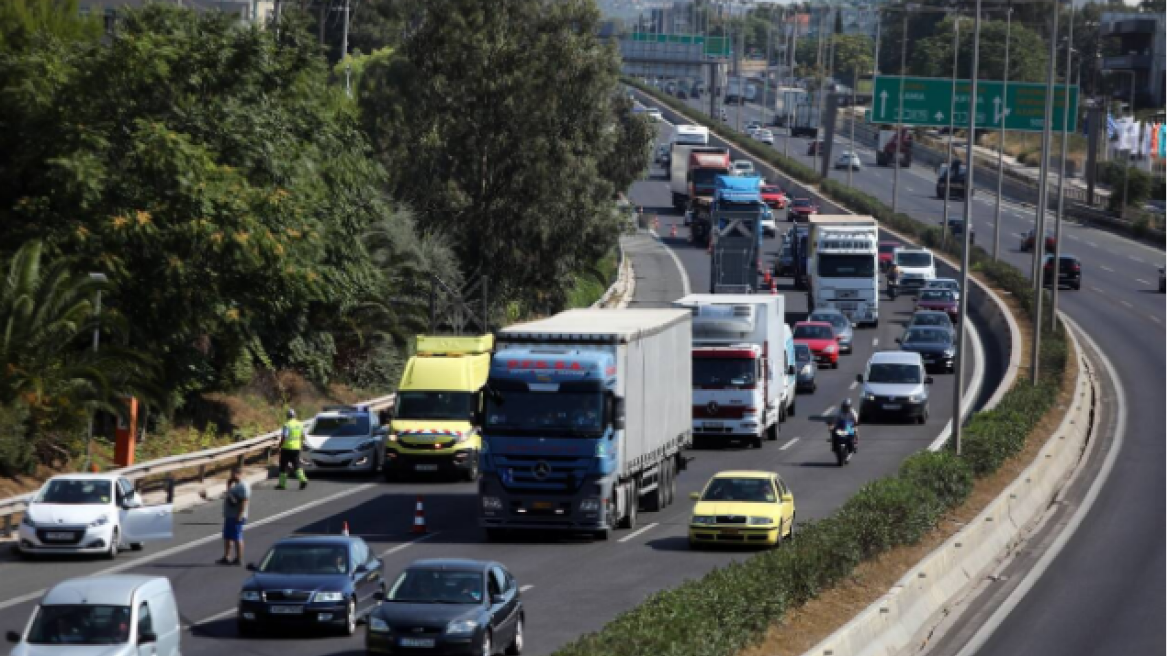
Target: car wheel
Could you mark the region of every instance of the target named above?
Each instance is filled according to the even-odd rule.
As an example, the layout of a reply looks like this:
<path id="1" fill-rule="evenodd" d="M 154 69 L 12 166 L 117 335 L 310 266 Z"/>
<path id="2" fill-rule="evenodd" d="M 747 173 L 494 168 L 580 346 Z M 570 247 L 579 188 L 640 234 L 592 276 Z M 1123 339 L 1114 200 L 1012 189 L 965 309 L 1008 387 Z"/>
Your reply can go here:
<path id="1" fill-rule="evenodd" d="M 258 627 L 251 623 L 241 620 L 237 620 L 237 634 L 241 637 L 252 637 L 256 635 L 258 631 Z"/>
<path id="2" fill-rule="evenodd" d="M 788 526 L 788 532 L 786 537 L 789 540 L 793 538 L 795 534 L 794 526 L 795 526 L 797 515 L 796 513 L 792 513 L 792 516 Z"/>
<path id="3" fill-rule="evenodd" d="M 373 462 L 369 474 L 374 477 L 375 477 L 382 471 L 384 457 L 375 453 Z"/>
<path id="4" fill-rule="evenodd" d="M 767 440 L 770 441 L 777 441 L 779 437 L 779 427 L 778 423 L 777 423 L 769 427 L 766 432 Z M 785 420 L 785 410 L 782 414 L 782 416 Z"/>
<path id="5" fill-rule="evenodd" d="M 519 656 L 522 652 L 524 643 L 523 626 L 524 620 L 522 616 L 520 616 L 517 621 L 515 635 L 511 643 L 507 648 L 505 652 L 508 656 Z"/>
<path id="6" fill-rule="evenodd" d="M 112 532 L 110 544 L 105 554 L 105 558 L 112 560 L 116 558 L 118 554 L 120 546 L 120 533 L 119 529 L 115 527 Z"/>
<path id="7" fill-rule="evenodd" d="M 355 600 L 350 599 L 346 607 L 344 623 L 341 629 L 342 635 L 351 636 L 356 633 L 357 621 L 357 612 Z"/>
<path id="8" fill-rule="evenodd" d="M 398 478 L 396 474 L 388 463 L 383 465 L 382 474 L 385 482 L 395 482 Z"/>
<path id="9" fill-rule="evenodd" d="M 463 476 L 464 480 L 471 482 L 477 481 L 480 475 L 479 468 L 479 455 L 477 451 L 472 454 L 472 461 L 469 468 L 464 472 Z"/>
<path id="10" fill-rule="evenodd" d="M 831 363 L 831 367 L 833 370 L 839 368 L 839 363 L 837 359 L 836 361 L 835 361 Z"/>
<path id="11" fill-rule="evenodd" d="M 144 544 L 140 542 L 130 544 L 130 549 L 134 551 L 140 551 L 144 549 Z"/>
<path id="12" fill-rule="evenodd" d="M 494 656 L 494 652 L 491 634 L 489 630 L 485 630 L 483 634 L 483 639 L 480 648 L 480 652 L 481 656 Z"/>

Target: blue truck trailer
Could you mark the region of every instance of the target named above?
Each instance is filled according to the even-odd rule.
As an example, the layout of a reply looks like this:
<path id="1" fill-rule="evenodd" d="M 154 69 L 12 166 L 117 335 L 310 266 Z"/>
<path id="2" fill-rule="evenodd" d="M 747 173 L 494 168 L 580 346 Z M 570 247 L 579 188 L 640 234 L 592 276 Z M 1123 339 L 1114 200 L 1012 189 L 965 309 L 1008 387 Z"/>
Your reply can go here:
<path id="1" fill-rule="evenodd" d="M 761 198 L 761 179 L 756 176 L 718 176 L 711 211 L 712 222 L 711 269 L 710 291 L 714 293 L 748 294 L 757 291 L 761 265 L 763 237 L 762 221 L 771 211 Z"/>

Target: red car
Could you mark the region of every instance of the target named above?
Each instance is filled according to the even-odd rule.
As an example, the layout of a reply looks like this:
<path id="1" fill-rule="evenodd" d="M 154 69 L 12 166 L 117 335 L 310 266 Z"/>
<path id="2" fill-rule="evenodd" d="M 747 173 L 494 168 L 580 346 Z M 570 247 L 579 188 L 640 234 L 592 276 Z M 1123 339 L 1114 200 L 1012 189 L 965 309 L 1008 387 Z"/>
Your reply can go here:
<path id="1" fill-rule="evenodd" d="M 893 256 L 895 249 L 903 246 L 899 242 L 893 241 L 880 241 L 878 245 L 878 263 L 881 271 L 887 270 L 893 260 Z"/>
<path id="2" fill-rule="evenodd" d="M 761 195 L 763 202 L 773 209 L 780 210 L 786 208 L 787 203 L 787 199 L 781 188 L 776 185 L 765 185 L 761 187 Z"/>
<path id="3" fill-rule="evenodd" d="M 809 347 L 817 361 L 827 365 L 834 369 L 838 368 L 839 348 L 836 335 L 832 323 L 805 321 L 794 324 L 793 339 L 796 344 L 804 344 Z"/>
<path id="4" fill-rule="evenodd" d="M 1032 252 L 1035 246 L 1035 232 L 1032 228 L 1022 237 L 1021 248 L 1021 252 Z M 1055 249 L 1055 239 L 1053 234 L 1048 233 L 1045 237 L 1045 252 L 1053 252 Z"/>
<path id="5" fill-rule="evenodd" d="M 948 289 L 936 289 L 925 289 L 921 291 L 916 301 L 916 310 L 928 310 L 945 312 L 954 323 L 958 318 L 958 302 L 953 292 Z"/>
<path id="6" fill-rule="evenodd" d="M 798 198 L 791 201 L 788 213 L 788 220 L 792 222 L 808 222 L 811 215 L 818 213 L 818 207 L 812 203 L 810 199 L 802 198 Z"/>
<path id="7" fill-rule="evenodd" d="M 808 149 L 806 154 L 810 156 L 822 154 L 824 146 L 823 140 L 814 140 L 809 143 Z"/>

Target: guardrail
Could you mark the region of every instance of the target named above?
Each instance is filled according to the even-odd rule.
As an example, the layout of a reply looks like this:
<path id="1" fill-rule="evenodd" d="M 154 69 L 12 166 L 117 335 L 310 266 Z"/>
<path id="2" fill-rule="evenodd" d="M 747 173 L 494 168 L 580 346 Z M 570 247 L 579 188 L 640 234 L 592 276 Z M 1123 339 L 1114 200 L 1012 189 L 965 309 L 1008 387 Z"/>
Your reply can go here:
<path id="1" fill-rule="evenodd" d="M 172 500 L 176 472 L 198 468 L 192 477 L 202 482 L 208 470 L 231 461 L 242 467 L 249 455 L 264 451 L 264 462 L 270 461 L 273 451 L 277 445 L 281 434 L 279 429 L 237 443 L 196 452 L 162 458 L 120 469 L 109 471 L 125 477 L 133 482 L 136 489 L 141 490 L 146 478 L 166 475 L 164 480 L 168 495 L 168 502 Z M 14 529 L 14 518 L 23 513 L 34 493 L 30 493 L 0 500 L 0 536 L 9 537 Z M 374 410 L 381 410 L 393 407 L 396 399 L 396 393 L 354 404 Z"/>

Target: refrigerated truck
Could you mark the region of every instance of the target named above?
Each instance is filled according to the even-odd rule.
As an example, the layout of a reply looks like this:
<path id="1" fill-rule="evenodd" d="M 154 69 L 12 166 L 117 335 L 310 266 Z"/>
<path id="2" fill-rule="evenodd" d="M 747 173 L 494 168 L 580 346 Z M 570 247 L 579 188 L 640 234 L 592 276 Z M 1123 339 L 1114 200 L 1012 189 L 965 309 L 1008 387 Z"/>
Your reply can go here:
<path id="1" fill-rule="evenodd" d="M 691 444 L 691 312 L 677 309 L 580 309 L 563 312 L 550 318 L 508 327 L 497 334 L 497 346 L 488 380 L 483 425 L 483 472 L 479 489 L 479 521 L 491 540 L 512 529 L 536 529 L 590 533 L 605 540 L 614 527 L 635 527 L 639 510 L 657 511 L 674 501 L 675 477 L 686 466 L 681 452 Z"/>
<path id="2" fill-rule="evenodd" d="M 758 449 L 764 440 L 778 440 L 780 426 L 794 406 L 795 390 L 788 377 L 795 374 L 794 361 L 789 361 L 784 339 L 785 297 L 757 294 L 693 294 L 673 302 L 674 307 L 686 308 L 693 312 L 693 438 L 726 443 L 744 441 Z"/>
<path id="3" fill-rule="evenodd" d="M 811 309 L 834 308 L 844 313 L 853 324 L 868 324 L 874 326 L 879 324 L 879 305 L 878 228 L 876 220 L 872 216 L 849 215 L 813 215 L 810 220 L 810 232 L 808 241 L 810 248 L 809 277 L 812 303 Z"/>

